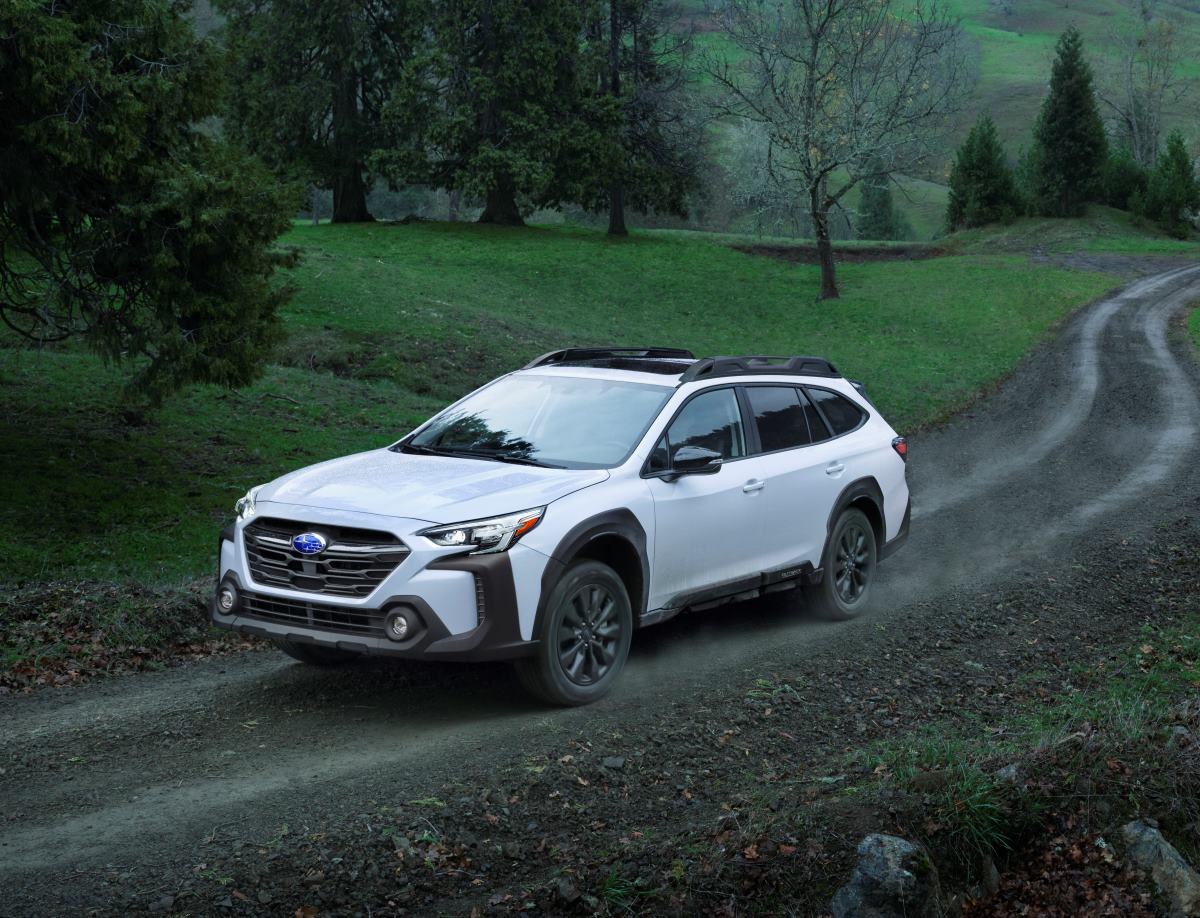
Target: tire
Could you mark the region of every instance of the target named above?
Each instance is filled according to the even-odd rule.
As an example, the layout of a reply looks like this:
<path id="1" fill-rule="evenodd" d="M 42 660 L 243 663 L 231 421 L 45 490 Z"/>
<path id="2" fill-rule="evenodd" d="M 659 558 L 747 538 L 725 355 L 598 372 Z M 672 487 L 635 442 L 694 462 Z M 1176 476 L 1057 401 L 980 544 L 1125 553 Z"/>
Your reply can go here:
<path id="1" fill-rule="evenodd" d="M 552 591 L 545 608 L 545 619 L 541 626 L 537 650 L 534 656 L 516 661 L 516 672 L 524 687 L 539 699 L 554 705 L 577 706 L 595 701 L 610 692 L 628 657 L 633 627 L 632 608 L 624 583 L 612 568 L 598 561 L 585 560 L 571 564 Z"/>
<path id="2" fill-rule="evenodd" d="M 871 588 L 878 563 L 877 547 L 874 531 L 867 517 L 859 510 L 851 508 L 842 512 L 833 526 L 822 556 L 823 575 L 820 583 L 806 589 L 806 599 L 821 616 L 835 620 L 849 620 L 863 613 L 869 605 L 872 592 Z"/>
<path id="3" fill-rule="evenodd" d="M 362 655 L 358 653 L 320 645 L 295 642 L 280 638 L 271 638 L 272 642 L 289 657 L 306 664 L 324 668 L 331 668 L 345 665 L 359 660 Z"/>

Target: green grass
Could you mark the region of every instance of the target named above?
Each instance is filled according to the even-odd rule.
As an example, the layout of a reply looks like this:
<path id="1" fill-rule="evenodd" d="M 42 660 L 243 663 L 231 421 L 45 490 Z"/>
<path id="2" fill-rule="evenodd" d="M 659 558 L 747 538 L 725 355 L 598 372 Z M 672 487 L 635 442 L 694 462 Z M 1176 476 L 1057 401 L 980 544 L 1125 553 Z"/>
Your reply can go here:
<path id="1" fill-rule="evenodd" d="M 1190 337 L 1197 348 L 1200 349 L 1200 302 L 1192 310 L 1188 318 L 1188 326 Z"/>
<path id="2" fill-rule="evenodd" d="M 283 239 L 304 255 L 293 277 L 300 291 L 284 315 L 289 338 L 260 382 L 238 393 L 200 386 L 172 400 L 145 426 L 131 428 L 122 420 L 121 373 L 74 349 L 35 352 L 0 347 L 0 454 L 6 473 L 0 483 L 0 525 L 21 537 L 9 541 L 4 580 L 10 583 L 75 577 L 173 582 L 211 572 L 216 533 L 246 488 L 310 462 L 387 444 L 437 408 L 473 387 L 555 346 L 589 343 L 682 345 L 701 353 L 812 353 L 828 355 L 850 376 L 863 379 L 886 417 L 905 433 L 945 416 L 1005 375 L 1064 315 L 1114 284 L 1110 276 L 1030 265 L 1023 256 L 970 254 L 932 260 L 842 265 L 843 300 L 819 302 L 817 269 L 737 252 L 713 238 L 687 233 L 640 233 L 616 242 L 597 232 L 562 228 L 500 229 L 470 225 L 297 226 Z"/>
<path id="3" fill-rule="evenodd" d="M 1200 243 L 1194 240 L 1182 241 L 1167 236 L 1151 225 L 1136 220 L 1128 213 L 1104 206 L 1091 206 L 1086 217 L 1073 220 L 1035 217 L 1021 218 L 1006 226 L 993 225 L 956 234 L 946 241 L 953 252 L 1039 252 L 1051 254 L 1090 253 L 1096 254 L 1165 255 L 1189 256 L 1200 259 Z"/>

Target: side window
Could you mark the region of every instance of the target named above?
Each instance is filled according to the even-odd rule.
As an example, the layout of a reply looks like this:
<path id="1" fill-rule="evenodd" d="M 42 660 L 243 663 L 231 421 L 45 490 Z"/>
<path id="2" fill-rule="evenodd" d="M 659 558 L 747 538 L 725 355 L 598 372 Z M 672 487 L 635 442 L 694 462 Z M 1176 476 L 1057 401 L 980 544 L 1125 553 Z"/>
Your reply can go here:
<path id="1" fill-rule="evenodd" d="M 702 394 L 689 401 L 667 431 L 666 438 L 671 455 L 682 446 L 697 446 L 716 451 L 725 459 L 742 457 L 746 454 L 745 441 L 738 401 L 733 389 L 726 388 Z"/>
<path id="2" fill-rule="evenodd" d="M 839 435 L 851 431 L 861 424 L 864 414 L 859 408 L 847 399 L 828 390 L 814 389 L 807 389 L 809 395 L 820 407 L 833 430 L 834 435 Z"/>
<path id="3" fill-rule="evenodd" d="M 805 445 L 813 441 L 799 391 L 794 387 L 748 386 L 746 390 L 763 452 L 770 452 Z"/>
<path id="4" fill-rule="evenodd" d="M 801 401 L 804 414 L 807 421 L 812 438 L 812 442 L 819 442 L 829 439 L 832 435 L 829 428 L 811 400 L 805 395 L 804 390 L 797 390 Z"/>
<path id="5" fill-rule="evenodd" d="M 649 472 L 665 472 L 669 467 L 669 457 L 666 434 L 664 434 L 657 443 L 650 455 L 647 461 L 646 470 Z"/>

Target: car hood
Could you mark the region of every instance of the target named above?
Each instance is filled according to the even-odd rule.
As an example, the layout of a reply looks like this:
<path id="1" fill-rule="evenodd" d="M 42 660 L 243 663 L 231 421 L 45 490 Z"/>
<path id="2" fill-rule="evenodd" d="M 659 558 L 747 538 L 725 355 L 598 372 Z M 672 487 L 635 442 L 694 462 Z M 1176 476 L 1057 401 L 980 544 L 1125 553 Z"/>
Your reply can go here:
<path id="1" fill-rule="evenodd" d="M 606 479 L 608 471 L 551 469 L 456 457 L 415 455 L 380 449 L 323 462 L 291 473 L 263 486 L 256 495 L 259 503 L 274 502 L 318 508 L 407 518 L 437 523 L 451 523 L 515 512 L 545 504 Z"/>

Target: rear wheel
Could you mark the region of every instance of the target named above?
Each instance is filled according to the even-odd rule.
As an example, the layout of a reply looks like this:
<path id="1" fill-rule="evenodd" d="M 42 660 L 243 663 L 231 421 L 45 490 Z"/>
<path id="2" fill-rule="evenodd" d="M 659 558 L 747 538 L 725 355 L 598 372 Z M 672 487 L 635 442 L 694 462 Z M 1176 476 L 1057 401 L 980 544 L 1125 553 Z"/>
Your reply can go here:
<path id="1" fill-rule="evenodd" d="M 806 590 L 807 599 L 822 616 L 838 620 L 852 619 L 862 613 L 869 604 L 872 584 L 877 564 L 877 549 L 874 531 L 866 515 L 856 509 L 849 509 L 842 512 L 836 520 L 826 545 L 822 559 L 823 575 L 820 583 Z"/>
<path id="2" fill-rule="evenodd" d="M 633 623 L 631 604 L 623 582 L 613 569 L 600 562 L 585 560 L 571 565 L 554 588 L 548 601 L 535 656 L 517 661 L 516 671 L 523 685 L 541 700 L 560 705 L 582 705 L 598 699 L 610 690 L 628 658 Z"/>
<path id="3" fill-rule="evenodd" d="M 348 664 L 361 659 L 361 654 L 332 647 L 290 641 L 282 638 L 272 638 L 273 643 L 286 654 L 294 659 L 307 664 L 320 667 L 335 667 Z"/>

